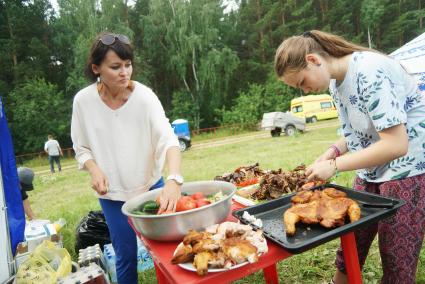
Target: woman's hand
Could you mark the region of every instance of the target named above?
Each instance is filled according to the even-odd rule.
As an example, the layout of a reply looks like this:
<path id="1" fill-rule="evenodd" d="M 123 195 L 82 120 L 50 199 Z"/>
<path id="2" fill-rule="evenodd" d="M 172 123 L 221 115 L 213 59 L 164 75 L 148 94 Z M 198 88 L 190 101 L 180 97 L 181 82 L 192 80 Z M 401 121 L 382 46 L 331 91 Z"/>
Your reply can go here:
<path id="1" fill-rule="evenodd" d="M 174 180 L 167 180 L 163 189 L 161 192 L 159 199 L 160 203 L 160 208 L 158 212 L 158 214 L 160 214 L 164 212 L 175 212 L 178 199 L 181 197 L 181 190 L 180 188 L 181 186 L 177 184 Z"/>
<path id="2" fill-rule="evenodd" d="M 335 173 L 337 168 L 336 167 L 336 160 L 334 159 L 329 159 L 313 163 L 312 165 L 308 166 L 305 173 L 308 181 L 318 180 L 322 180 L 325 181 L 331 178 Z"/>
<path id="3" fill-rule="evenodd" d="M 95 167 L 97 168 L 91 170 L 90 172 L 91 176 L 91 186 L 99 195 L 103 195 L 107 193 L 108 192 L 109 184 L 108 179 L 104 173 L 103 173 L 99 167 Z"/>

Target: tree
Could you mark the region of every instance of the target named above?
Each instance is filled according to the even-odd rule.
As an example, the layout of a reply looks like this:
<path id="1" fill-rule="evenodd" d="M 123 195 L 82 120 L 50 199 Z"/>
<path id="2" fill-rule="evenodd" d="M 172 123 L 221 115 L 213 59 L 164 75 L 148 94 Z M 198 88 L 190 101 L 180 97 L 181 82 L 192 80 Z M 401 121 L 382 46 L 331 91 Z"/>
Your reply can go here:
<path id="1" fill-rule="evenodd" d="M 71 110 L 64 97 L 62 92 L 58 90 L 57 86 L 49 83 L 42 79 L 32 79 L 20 85 L 10 93 L 10 104 L 9 108 L 13 109 L 13 114 L 9 119 L 12 135 L 14 140 L 15 150 L 18 153 L 38 152 L 42 150 L 47 134 L 52 132 L 64 146 L 70 145 L 69 131 L 71 115 Z"/>

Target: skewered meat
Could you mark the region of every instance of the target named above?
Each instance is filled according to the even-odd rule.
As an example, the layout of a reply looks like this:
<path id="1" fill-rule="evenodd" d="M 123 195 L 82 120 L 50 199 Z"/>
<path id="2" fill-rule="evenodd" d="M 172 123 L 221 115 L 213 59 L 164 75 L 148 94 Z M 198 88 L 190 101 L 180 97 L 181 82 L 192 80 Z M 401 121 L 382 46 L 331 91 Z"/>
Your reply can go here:
<path id="1" fill-rule="evenodd" d="M 256 163 L 256 164 L 248 166 L 242 166 L 237 168 L 234 172 L 230 173 L 223 174 L 222 176 L 217 176 L 213 179 L 216 180 L 225 181 L 230 182 L 235 184 L 239 184 L 245 181 L 251 180 L 262 176 L 266 173 L 264 171 L 260 169 L 259 164 L 260 163 Z"/>
<path id="2" fill-rule="evenodd" d="M 282 169 L 270 171 L 261 178 L 259 190 L 253 194 L 253 198 L 260 200 L 271 199 L 275 199 L 280 197 L 285 194 L 293 192 L 300 191 L 307 180 L 305 173 L 305 165 L 301 165 L 290 171 L 282 171 Z"/>
<path id="3" fill-rule="evenodd" d="M 320 223 L 323 227 L 330 228 L 341 226 L 345 223 L 346 216 L 348 216 L 351 222 L 359 220 L 361 215 L 361 211 L 359 205 L 353 200 L 346 197 L 346 193 L 332 188 L 327 188 L 322 191 L 303 191 L 299 192 L 291 199 L 292 203 L 292 207 L 285 211 L 284 216 L 284 222 L 287 235 L 291 236 L 295 234 L 296 229 L 295 227 L 296 223 L 301 222 L 307 224 L 315 224 Z"/>

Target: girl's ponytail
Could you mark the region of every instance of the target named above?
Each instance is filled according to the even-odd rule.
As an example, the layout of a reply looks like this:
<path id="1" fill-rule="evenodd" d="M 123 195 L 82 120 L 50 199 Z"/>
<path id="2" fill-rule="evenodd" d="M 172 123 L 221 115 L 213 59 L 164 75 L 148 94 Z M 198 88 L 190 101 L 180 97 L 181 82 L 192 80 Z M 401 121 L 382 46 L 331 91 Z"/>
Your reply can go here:
<path id="1" fill-rule="evenodd" d="M 275 71 L 278 77 L 281 77 L 286 72 L 300 71 L 307 66 L 305 55 L 312 53 L 316 53 L 324 57 L 334 57 L 339 58 L 357 51 L 374 51 L 364 47 L 350 42 L 339 36 L 317 30 L 312 30 L 302 34 L 301 36 L 293 36 L 283 41 L 276 51 L 275 60 Z"/>

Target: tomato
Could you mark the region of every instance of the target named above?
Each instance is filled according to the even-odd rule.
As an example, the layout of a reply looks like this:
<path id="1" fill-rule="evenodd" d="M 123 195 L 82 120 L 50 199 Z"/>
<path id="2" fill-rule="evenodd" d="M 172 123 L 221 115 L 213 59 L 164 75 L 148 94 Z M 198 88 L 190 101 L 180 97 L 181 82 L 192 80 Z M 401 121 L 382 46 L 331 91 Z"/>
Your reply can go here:
<path id="1" fill-rule="evenodd" d="M 201 199 L 205 198 L 204 194 L 201 192 L 195 192 L 194 194 L 190 195 L 191 198 L 195 200 L 200 199 Z"/>
<path id="2" fill-rule="evenodd" d="M 240 182 L 241 183 L 235 184 L 239 187 L 244 187 L 255 184 L 259 182 L 258 178 L 255 178 L 248 180 Z"/>
<path id="3" fill-rule="evenodd" d="M 176 208 L 176 212 L 179 212 L 189 210 L 196 208 L 196 204 L 195 200 L 188 196 L 182 196 L 177 202 Z"/>
<path id="4" fill-rule="evenodd" d="M 196 202 L 196 207 L 200 207 L 211 204 L 211 201 L 205 198 L 201 198 L 203 199 L 198 199 L 194 202 Z"/>

